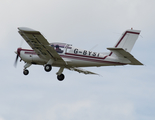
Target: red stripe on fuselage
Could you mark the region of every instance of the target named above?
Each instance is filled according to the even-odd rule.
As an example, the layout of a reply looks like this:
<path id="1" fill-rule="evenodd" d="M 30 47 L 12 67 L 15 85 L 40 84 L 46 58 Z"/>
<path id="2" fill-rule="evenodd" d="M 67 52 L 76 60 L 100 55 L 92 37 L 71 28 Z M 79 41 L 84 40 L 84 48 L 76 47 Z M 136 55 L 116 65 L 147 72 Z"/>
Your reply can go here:
<path id="1" fill-rule="evenodd" d="M 117 62 L 105 61 L 104 59 L 108 56 L 102 57 L 104 58 L 99 57 L 87 56 L 75 54 L 69 53 L 65 53 L 64 55 L 60 54 L 59 55 L 64 58 L 76 59 L 81 60 L 93 62 L 108 63 L 119 65 L 125 65 L 125 64 Z M 21 49 L 21 51 L 25 51 L 25 54 L 36 54 L 34 50 L 25 49 Z"/>
<path id="2" fill-rule="evenodd" d="M 20 49 L 20 51 L 24 51 L 26 55 L 27 54 L 30 54 L 37 55 L 35 51 L 34 50 L 24 49 Z"/>
<path id="3" fill-rule="evenodd" d="M 34 50 L 25 49 L 21 49 L 21 51 L 24 51 L 35 52 Z"/>
<path id="4" fill-rule="evenodd" d="M 25 50 L 25 54 L 29 54 L 38 55 L 34 52 L 26 52 Z"/>
<path id="5" fill-rule="evenodd" d="M 106 56 L 103 58 L 88 56 L 73 54 L 67 53 L 64 55 L 60 55 L 61 57 L 66 58 L 75 59 L 87 61 L 94 62 L 106 63 L 110 63 L 118 65 L 118 64 L 121 65 L 125 65 L 125 64 L 117 62 L 105 61 L 103 60 L 108 56 Z"/>
<path id="6" fill-rule="evenodd" d="M 70 53 L 65 53 L 66 55 L 70 55 L 82 57 L 89 58 L 102 59 L 102 60 L 106 58 L 104 57 L 105 58 L 91 56 L 83 55 L 76 54 Z"/>

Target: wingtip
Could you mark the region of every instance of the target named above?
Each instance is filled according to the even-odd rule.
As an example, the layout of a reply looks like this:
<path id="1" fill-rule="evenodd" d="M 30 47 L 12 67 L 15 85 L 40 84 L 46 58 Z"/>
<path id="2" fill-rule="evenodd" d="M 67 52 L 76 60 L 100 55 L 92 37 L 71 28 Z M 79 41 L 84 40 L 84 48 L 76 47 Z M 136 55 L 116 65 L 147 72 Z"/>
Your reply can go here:
<path id="1" fill-rule="evenodd" d="M 18 30 L 23 31 L 37 31 L 35 30 L 30 28 L 24 27 L 18 27 Z"/>
<path id="2" fill-rule="evenodd" d="M 139 33 L 140 35 L 141 30 L 137 30 L 132 28 L 133 29 L 127 29 L 126 31 L 137 33 Z"/>

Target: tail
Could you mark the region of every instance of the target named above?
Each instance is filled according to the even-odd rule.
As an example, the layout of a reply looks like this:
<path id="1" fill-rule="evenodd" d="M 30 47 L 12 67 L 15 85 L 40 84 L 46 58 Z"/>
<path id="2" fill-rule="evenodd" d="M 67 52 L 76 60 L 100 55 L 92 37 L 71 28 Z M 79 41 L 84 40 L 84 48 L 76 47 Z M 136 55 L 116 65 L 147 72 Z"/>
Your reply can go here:
<path id="1" fill-rule="evenodd" d="M 116 57 L 120 59 L 122 63 L 123 62 L 130 61 L 129 65 L 130 64 L 135 65 L 144 65 L 141 63 L 130 54 L 131 51 L 135 43 L 138 38 L 139 35 L 141 31 L 140 30 L 136 30 L 130 29 L 131 30 L 126 30 L 122 35 L 114 47 L 115 48 L 106 48 L 111 51 L 109 55 L 110 56 Z"/>

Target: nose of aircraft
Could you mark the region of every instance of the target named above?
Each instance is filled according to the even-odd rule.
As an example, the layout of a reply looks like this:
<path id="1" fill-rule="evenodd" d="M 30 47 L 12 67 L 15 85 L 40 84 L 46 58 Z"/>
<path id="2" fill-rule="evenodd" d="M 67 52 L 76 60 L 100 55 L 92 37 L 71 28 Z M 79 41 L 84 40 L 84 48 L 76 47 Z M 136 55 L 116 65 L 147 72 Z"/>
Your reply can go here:
<path id="1" fill-rule="evenodd" d="M 16 67 L 17 66 L 17 62 L 20 55 L 20 50 L 21 52 L 22 48 L 18 48 L 16 52 L 15 53 L 17 54 L 14 65 Z"/>
<path id="2" fill-rule="evenodd" d="M 20 56 L 20 52 L 22 49 L 23 48 L 18 48 L 17 51 L 17 55 Z"/>

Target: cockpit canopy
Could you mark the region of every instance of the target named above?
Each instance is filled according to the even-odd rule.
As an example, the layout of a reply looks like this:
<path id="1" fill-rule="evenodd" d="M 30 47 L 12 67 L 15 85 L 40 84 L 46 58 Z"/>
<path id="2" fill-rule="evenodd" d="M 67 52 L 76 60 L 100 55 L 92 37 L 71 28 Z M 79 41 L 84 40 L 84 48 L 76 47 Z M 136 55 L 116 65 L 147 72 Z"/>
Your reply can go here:
<path id="1" fill-rule="evenodd" d="M 72 47 L 71 48 L 72 45 L 64 43 L 50 43 L 51 47 L 52 47 L 59 53 L 63 53 L 71 49 Z"/>

